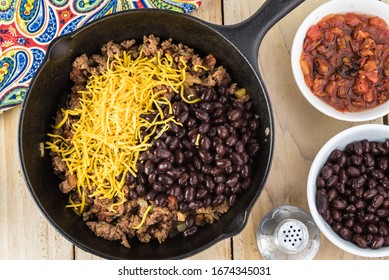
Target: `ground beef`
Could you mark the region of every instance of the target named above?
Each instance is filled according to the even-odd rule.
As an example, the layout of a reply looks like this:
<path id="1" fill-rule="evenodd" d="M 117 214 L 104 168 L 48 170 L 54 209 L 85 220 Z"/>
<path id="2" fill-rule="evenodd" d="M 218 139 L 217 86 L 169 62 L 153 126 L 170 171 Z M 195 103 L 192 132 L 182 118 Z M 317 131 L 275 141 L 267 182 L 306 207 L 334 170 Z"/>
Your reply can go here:
<path id="1" fill-rule="evenodd" d="M 60 183 L 59 187 L 62 192 L 64 193 L 68 193 L 74 189 L 76 188 L 77 184 L 77 177 L 73 174 L 68 174 L 66 177 L 66 179 Z"/>
<path id="2" fill-rule="evenodd" d="M 57 156 L 54 156 L 52 159 L 52 163 L 54 171 L 56 174 L 65 173 L 67 171 L 67 167 L 65 162 L 63 162 L 61 158 Z"/>
<path id="3" fill-rule="evenodd" d="M 108 240 L 114 241 L 119 240 L 121 240 L 121 244 L 126 247 L 130 249 L 130 245 L 125 234 L 117 227 L 106 222 L 102 221 L 103 222 L 86 222 L 86 224 L 90 229 L 93 232 L 99 237 L 102 237 Z"/>

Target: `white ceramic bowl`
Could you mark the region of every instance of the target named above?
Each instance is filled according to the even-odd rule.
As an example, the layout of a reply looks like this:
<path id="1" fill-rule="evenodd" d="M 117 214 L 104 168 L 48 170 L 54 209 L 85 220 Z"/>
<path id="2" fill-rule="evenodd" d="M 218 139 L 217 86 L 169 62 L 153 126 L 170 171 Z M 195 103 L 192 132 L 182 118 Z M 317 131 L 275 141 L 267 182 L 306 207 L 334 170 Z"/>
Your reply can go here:
<path id="1" fill-rule="evenodd" d="M 303 74 L 300 65 L 300 58 L 302 51 L 303 42 L 305 38 L 306 34 L 310 27 L 314 25 L 327 15 L 332 14 L 343 14 L 348 12 L 352 12 L 374 16 L 377 16 L 383 19 L 389 24 L 389 5 L 386 4 L 377 0 L 333 0 L 325 3 L 312 12 L 302 23 L 297 31 L 293 42 L 291 54 L 291 60 L 293 73 L 297 84 L 301 92 L 308 102 L 318 110 L 323 113 L 333 118 L 346 121 L 357 122 L 371 120 L 381 117 L 389 113 L 389 101 L 375 108 L 359 112 L 346 112 L 344 113 L 336 110 L 313 94 L 305 82 Z"/>
<path id="2" fill-rule="evenodd" d="M 332 138 L 320 149 L 313 162 L 310 169 L 307 182 L 307 191 L 308 203 L 311 214 L 317 225 L 321 231 L 333 244 L 347 252 L 356 255 L 366 257 L 380 257 L 389 256 L 389 247 L 383 247 L 379 249 L 363 249 L 352 243 L 343 239 L 333 231 L 331 227 L 322 217 L 319 213 L 316 207 L 316 181 L 317 177 L 328 158 L 329 154 L 335 149 L 339 149 L 343 150 L 347 144 L 357 141 L 365 139 L 382 142 L 389 137 L 389 126 L 376 124 L 366 124 L 353 127 L 345 130 L 336 135 Z"/>

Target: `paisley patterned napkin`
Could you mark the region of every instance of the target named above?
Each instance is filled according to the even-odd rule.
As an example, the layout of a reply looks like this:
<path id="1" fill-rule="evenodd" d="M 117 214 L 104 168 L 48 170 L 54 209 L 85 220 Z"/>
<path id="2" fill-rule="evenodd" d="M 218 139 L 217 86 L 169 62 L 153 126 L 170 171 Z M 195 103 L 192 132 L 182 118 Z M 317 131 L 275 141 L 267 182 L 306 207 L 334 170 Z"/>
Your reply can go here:
<path id="1" fill-rule="evenodd" d="M 157 8 L 189 13 L 199 7 L 202 1 L 194 0 L 69 0 L 0 0 L 0 113 L 21 103 L 27 91 L 30 81 L 43 59 L 49 43 L 56 37 L 68 33 L 93 20 L 118 11 L 141 8 Z"/>

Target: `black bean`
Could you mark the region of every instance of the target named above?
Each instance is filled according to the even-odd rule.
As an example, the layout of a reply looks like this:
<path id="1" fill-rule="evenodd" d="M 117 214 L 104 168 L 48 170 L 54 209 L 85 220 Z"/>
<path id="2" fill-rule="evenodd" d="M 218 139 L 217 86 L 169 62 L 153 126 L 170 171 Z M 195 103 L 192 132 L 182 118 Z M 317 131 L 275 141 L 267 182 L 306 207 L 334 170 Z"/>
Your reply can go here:
<path id="1" fill-rule="evenodd" d="M 173 179 L 166 175 L 162 174 L 158 176 L 158 181 L 165 185 L 169 185 L 173 184 Z"/>
<path id="2" fill-rule="evenodd" d="M 351 240 L 351 239 L 353 236 L 353 234 L 351 230 L 346 227 L 344 227 L 340 229 L 339 233 L 342 238 L 346 240 Z"/>
<path id="3" fill-rule="evenodd" d="M 353 227 L 355 219 L 354 221 L 354 218 L 347 218 L 344 222 L 344 226 L 351 229 Z"/>
<path id="4" fill-rule="evenodd" d="M 362 143 L 359 141 L 357 142 L 355 142 L 354 145 L 354 153 L 358 155 L 362 155 L 363 151 Z"/>
<path id="5" fill-rule="evenodd" d="M 342 153 L 342 154 L 338 163 L 339 163 L 340 166 L 343 167 L 345 166 L 348 160 L 347 154 L 346 153 Z"/>
<path id="6" fill-rule="evenodd" d="M 372 213 L 368 213 L 364 215 L 363 215 L 361 219 L 364 223 L 373 223 L 375 220 L 375 215 Z"/>
<path id="7" fill-rule="evenodd" d="M 373 141 L 372 140 L 369 144 L 369 148 L 371 153 L 374 155 L 379 155 L 380 153 L 380 152 L 377 147 L 377 142 Z"/>
<path id="8" fill-rule="evenodd" d="M 220 125 L 217 129 L 217 131 L 219 138 L 224 140 L 228 138 L 230 134 L 230 133 L 227 127 L 223 125 Z"/>
<path id="9" fill-rule="evenodd" d="M 160 194 L 156 196 L 155 201 L 156 205 L 159 206 L 164 206 L 167 202 L 167 195 L 165 194 Z"/>
<path id="10" fill-rule="evenodd" d="M 368 232 L 374 235 L 377 235 L 379 230 L 379 229 L 376 225 L 372 224 L 368 224 L 367 228 Z"/>
<path id="11" fill-rule="evenodd" d="M 128 191 L 130 192 L 128 193 L 130 198 L 133 200 L 136 200 L 138 198 L 138 194 L 137 194 L 136 190 L 132 189 Z"/>
<path id="12" fill-rule="evenodd" d="M 331 213 L 333 214 L 331 215 L 334 220 L 340 222 L 341 222 L 343 218 L 342 219 L 342 215 L 340 211 L 336 209 L 333 209 Z"/>
<path id="13" fill-rule="evenodd" d="M 361 209 L 365 209 L 367 205 L 366 201 L 362 199 L 358 199 L 357 201 L 356 199 L 355 206 L 356 208 L 360 210 Z"/>
<path id="14" fill-rule="evenodd" d="M 171 194 L 177 197 L 178 196 L 182 195 L 182 188 L 178 185 L 173 185 L 172 188 Z"/>
<path id="15" fill-rule="evenodd" d="M 152 190 L 150 191 L 149 191 L 145 197 L 146 200 L 153 201 L 157 194 L 158 193 L 153 190 Z"/>
<path id="16" fill-rule="evenodd" d="M 335 232 L 339 234 L 340 231 L 343 227 L 341 223 L 339 222 L 335 222 L 334 224 L 333 222 L 332 228 L 334 231 Z"/>
<path id="17" fill-rule="evenodd" d="M 325 181 L 322 177 L 318 176 L 316 180 L 316 184 L 317 188 L 324 188 L 325 186 Z"/>
<path id="18" fill-rule="evenodd" d="M 211 205 L 213 200 L 212 199 L 211 195 L 208 194 L 203 200 L 204 206 L 209 206 Z"/>
<path id="19" fill-rule="evenodd" d="M 204 90 L 201 95 L 201 99 L 205 101 L 212 101 L 214 99 L 215 95 L 214 91 L 212 89 L 208 88 L 209 89 Z"/>
<path id="20" fill-rule="evenodd" d="M 372 241 L 371 244 L 371 248 L 373 249 L 377 249 L 381 248 L 384 244 L 384 238 L 382 237 L 375 236 Z"/>
<path id="21" fill-rule="evenodd" d="M 357 235 L 359 236 L 354 236 L 354 240 L 357 245 L 362 248 L 367 248 L 368 244 L 366 240 L 363 236 Z"/>
<path id="22" fill-rule="evenodd" d="M 332 167 L 334 174 L 338 175 L 342 169 L 341 168 L 339 164 L 333 164 Z"/>
<path id="23" fill-rule="evenodd" d="M 215 194 L 218 195 L 222 194 L 225 190 L 225 184 L 221 183 L 219 184 L 217 184 L 215 190 Z"/>
<path id="24" fill-rule="evenodd" d="M 327 211 L 329 207 L 329 202 L 327 194 L 323 191 L 318 190 L 316 194 L 316 205 L 318 209 L 319 213 L 321 213 L 321 214 Z"/>
<path id="25" fill-rule="evenodd" d="M 372 198 L 371 206 L 375 208 L 379 208 L 383 203 L 384 202 L 384 198 L 383 196 L 378 194 L 379 195 L 374 196 L 373 200 Z"/>
<path id="26" fill-rule="evenodd" d="M 206 136 L 204 135 L 205 136 L 201 136 L 200 141 L 200 148 L 209 151 L 212 145 L 212 144 L 211 140 Z"/>
<path id="27" fill-rule="evenodd" d="M 185 111 L 181 113 L 177 118 L 177 122 L 181 123 L 185 123 L 188 119 L 189 115 L 189 112 L 187 111 Z"/>
<path id="28" fill-rule="evenodd" d="M 237 202 L 237 195 L 233 194 L 228 197 L 228 202 L 231 207 L 235 205 Z"/>
<path id="29" fill-rule="evenodd" d="M 248 178 L 252 176 L 252 170 L 250 165 L 244 164 L 246 165 L 243 165 L 241 173 L 241 177 L 244 178 Z"/>
<path id="30" fill-rule="evenodd" d="M 154 188 L 152 189 L 156 192 L 163 192 L 165 189 L 163 185 L 161 185 L 163 184 L 159 182 L 155 182 L 152 187 Z"/>
<path id="31" fill-rule="evenodd" d="M 183 164 L 184 160 L 184 154 L 181 150 L 178 150 L 174 151 L 174 153 L 175 163 L 179 165 Z"/>
<path id="32" fill-rule="evenodd" d="M 182 102 L 174 102 L 172 106 L 173 110 L 173 114 L 177 117 L 184 111 L 187 111 L 187 106 Z"/>
<path id="33" fill-rule="evenodd" d="M 338 176 L 334 175 L 328 179 L 326 183 L 326 185 L 329 189 L 330 188 L 336 185 L 338 181 Z"/>
<path id="34" fill-rule="evenodd" d="M 164 148 L 157 148 L 154 152 L 155 157 L 159 159 L 166 159 L 172 156 L 172 153 L 168 150 Z"/>
<path id="35" fill-rule="evenodd" d="M 333 174 L 333 170 L 329 165 L 328 167 L 327 165 L 323 167 L 321 171 L 322 178 L 325 180 L 329 179 Z"/>
<path id="36" fill-rule="evenodd" d="M 388 169 L 389 161 L 387 157 L 383 157 L 379 159 L 378 162 L 378 169 L 379 167 L 382 171 L 386 171 Z"/>
<path id="37" fill-rule="evenodd" d="M 215 176 L 219 175 L 223 173 L 223 170 L 222 169 L 217 167 L 213 167 L 212 169 L 211 167 L 210 174 L 214 176 Z"/>
<path id="38" fill-rule="evenodd" d="M 342 154 L 342 151 L 338 149 L 334 149 L 336 150 L 333 150 L 330 154 L 328 159 L 332 162 L 334 163 L 339 161 L 340 158 Z"/>
<path id="39" fill-rule="evenodd" d="M 205 198 L 208 194 L 208 190 L 205 188 L 201 188 L 197 190 L 196 199 L 201 199 Z"/>
<path id="40" fill-rule="evenodd" d="M 230 147 L 233 147 L 238 141 L 238 139 L 236 135 L 234 134 L 230 135 L 226 140 L 226 145 Z"/>
<path id="41" fill-rule="evenodd" d="M 215 161 L 217 167 L 224 169 L 227 167 L 232 165 L 231 160 L 226 158 L 222 159 L 220 159 Z"/>
<path id="42" fill-rule="evenodd" d="M 347 202 L 345 200 L 341 199 L 337 199 L 335 200 L 330 204 L 336 209 L 341 210 L 348 208 L 347 207 Z"/>
<path id="43" fill-rule="evenodd" d="M 350 162 L 353 166 L 357 166 L 356 167 L 361 165 L 362 163 L 362 157 L 358 155 L 352 155 L 350 158 Z"/>
<path id="44" fill-rule="evenodd" d="M 194 201 L 189 202 L 189 208 L 193 210 L 199 209 L 200 208 L 204 206 L 202 205 L 204 205 L 202 201 L 198 200 L 194 200 Z"/>
<path id="45" fill-rule="evenodd" d="M 160 172 L 160 173 L 165 172 L 172 168 L 172 165 L 170 161 L 162 161 L 162 162 L 158 164 L 157 171 Z"/>
<path id="46" fill-rule="evenodd" d="M 367 153 L 363 155 L 363 164 L 368 167 L 373 167 L 375 163 L 374 158 L 371 154 Z"/>
<path id="47" fill-rule="evenodd" d="M 379 185 L 377 188 L 378 191 L 380 195 L 381 195 L 384 197 L 384 201 L 386 197 L 387 198 L 389 195 L 387 191 L 383 186 Z"/>
<path id="48" fill-rule="evenodd" d="M 226 174 L 232 174 L 234 171 L 233 167 L 231 166 L 227 166 L 225 169 Z"/>
<path id="49" fill-rule="evenodd" d="M 366 182 L 366 178 L 364 176 L 360 176 L 351 180 L 351 184 L 352 188 L 357 189 L 363 187 Z"/>
<path id="50" fill-rule="evenodd" d="M 194 113 L 195 113 L 196 118 L 202 121 L 207 122 L 208 122 L 210 118 L 209 113 L 204 110 L 200 109 L 195 109 Z"/>
<path id="51" fill-rule="evenodd" d="M 142 197 L 146 195 L 146 189 L 144 185 L 140 184 L 139 183 L 136 187 L 136 191 L 139 196 Z"/>
<path id="52" fill-rule="evenodd" d="M 256 118 L 249 121 L 249 128 L 253 131 L 254 131 L 258 130 L 260 122 L 259 123 L 259 119 Z"/>
<path id="53" fill-rule="evenodd" d="M 206 163 L 210 163 L 213 159 L 213 157 L 211 153 L 206 150 L 202 149 L 201 148 L 198 152 L 198 154 L 205 164 Z"/>
<path id="54" fill-rule="evenodd" d="M 329 203 L 330 202 L 331 202 L 337 198 L 338 194 L 336 189 L 335 188 L 331 188 L 327 193 Z"/>
<path id="55" fill-rule="evenodd" d="M 385 236 L 389 235 L 389 226 L 384 223 L 381 223 L 379 226 L 379 227 L 378 231 L 380 235 L 384 237 Z"/>
<path id="56" fill-rule="evenodd" d="M 182 201 L 182 202 L 179 203 L 179 211 L 183 213 L 185 213 L 189 211 L 189 206 L 187 202 Z"/>
<path id="57" fill-rule="evenodd" d="M 144 171 L 146 175 L 150 175 L 154 170 L 154 162 L 150 161 L 152 160 L 147 160 L 144 167 Z"/>
<path id="58" fill-rule="evenodd" d="M 189 175 L 189 183 L 190 185 L 195 187 L 196 185 L 197 187 L 198 182 L 198 178 L 195 172 L 190 172 Z"/>
<path id="59" fill-rule="evenodd" d="M 190 228 L 195 225 L 195 216 L 192 214 L 190 214 L 186 216 L 185 220 L 185 224 L 187 228 Z"/>
<path id="60" fill-rule="evenodd" d="M 385 176 L 385 174 L 383 170 L 378 169 L 374 169 L 370 171 L 370 174 L 373 178 L 378 179 L 379 179 L 379 180 L 384 178 Z"/>
<path id="61" fill-rule="evenodd" d="M 213 200 L 212 205 L 214 207 L 221 205 L 225 200 L 225 196 L 222 194 L 219 195 Z"/>
<path id="62" fill-rule="evenodd" d="M 349 175 L 351 177 L 356 177 L 360 176 L 361 173 L 359 169 L 353 166 L 349 166 L 351 167 L 348 167 L 347 171 L 347 175 Z"/>
<path id="63" fill-rule="evenodd" d="M 219 108 L 215 109 L 215 110 L 213 114 L 213 116 L 218 117 L 223 115 L 225 111 L 225 109 L 223 108 Z M 213 107 L 216 108 L 216 106 Z"/>
<path id="64" fill-rule="evenodd" d="M 194 156 L 194 152 L 189 150 L 185 150 L 183 154 L 184 155 L 184 159 L 188 160 L 188 161 L 192 160 L 193 156 Z"/>
<path id="65" fill-rule="evenodd" d="M 148 180 L 147 179 L 146 175 L 142 173 L 140 174 L 138 174 L 137 179 L 138 179 L 138 183 L 141 184 L 146 185 Z"/>
<path id="66" fill-rule="evenodd" d="M 227 113 L 228 117 L 228 119 L 232 121 L 233 122 L 234 122 L 241 118 L 242 116 L 242 111 L 238 109 L 233 109 L 235 110 L 232 110 Z"/>
<path id="67" fill-rule="evenodd" d="M 233 163 L 238 165 L 242 165 L 246 162 L 244 162 L 244 157 L 243 159 L 242 154 L 234 152 L 230 154 L 230 158 Z"/>
<path id="68" fill-rule="evenodd" d="M 196 119 L 192 118 L 194 117 L 189 117 L 185 124 L 187 126 L 185 127 L 191 128 L 195 126 L 196 124 Z"/>
<path id="69" fill-rule="evenodd" d="M 195 187 L 188 187 L 185 189 L 184 196 L 185 200 L 189 202 L 193 201 L 196 196 L 196 192 L 194 188 Z"/>
<path id="70" fill-rule="evenodd" d="M 389 215 L 389 209 L 385 208 L 379 208 L 377 211 L 376 215 L 379 217 L 388 217 Z"/>
<path id="71" fill-rule="evenodd" d="M 367 182 L 367 187 L 370 188 L 376 188 L 378 185 L 378 183 L 376 179 L 371 177 L 368 178 L 366 184 Z"/>
<path id="72" fill-rule="evenodd" d="M 135 183 L 135 177 L 129 172 L 127 172 L 126 175 L 125 180 L 125 184 L 128 186 L 130 186 Z"/>
<path id="73" fill-rule="evenodd" d="M 218 175 L 214 177 L 214 179 L 215 183 L 220 184 L 218 183 L 223 183 L 227 180 L 226 179 L 225 175 L 221 174 L 222 175 Z"/>
<path id="74" fill-rule="evenodd" d="M 198 129 L 201 134 L 204 134 L 208 132 L 210 128 L 210 123 L 206 122 L 202 122 L 204 123 L 201 123 Z"/>
<path id="75" fill-rule="evenodd" d="M 375 188 L 371 188 L 369 189 L 363 194 L 363 198 L 367 200 L 371 200 L 372 199 L 379 193 L 377 189 Z"/>
<path id="76" fill-rule="evenodd" d="M 368 205 L 366 209 L 368 211 L 366 212 L 372 213 L 373 213 L 373 214 L 377 212 L 378 209 L 375 207 L 371 205 Z"/>
<path id="77" fill-rule="evenodd" d="M 251 182 L 251 178 L 246 178 L 248 179 L 244 179 L 241 183 L 241 187 L 244 189 L 248 189 L 250 186 Z"/>
<path id="78" fill-rule="evenodd" d="M 183 236 L 185 237 L 189 237 L 194 235 L 197 231 L 197 227 L 195 226 L 188 228 L 183 232 Z"/>

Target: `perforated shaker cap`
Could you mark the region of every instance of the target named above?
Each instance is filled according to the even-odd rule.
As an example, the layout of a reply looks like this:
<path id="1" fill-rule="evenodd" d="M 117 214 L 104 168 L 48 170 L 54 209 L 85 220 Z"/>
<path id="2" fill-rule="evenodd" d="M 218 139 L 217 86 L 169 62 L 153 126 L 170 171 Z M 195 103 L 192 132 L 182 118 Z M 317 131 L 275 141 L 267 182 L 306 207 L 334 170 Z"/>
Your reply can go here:
<path id="1" fill-rule="evenodd" d="M 271 211 L 265 216 L 258 227 L 257 238 L 258 247 L 262 255 L 266 259 L 311 259 L 316 255 L 320 242 L 320 233 L 311 216 L 302 209 L 292 206 L 282 206 Z"/>

